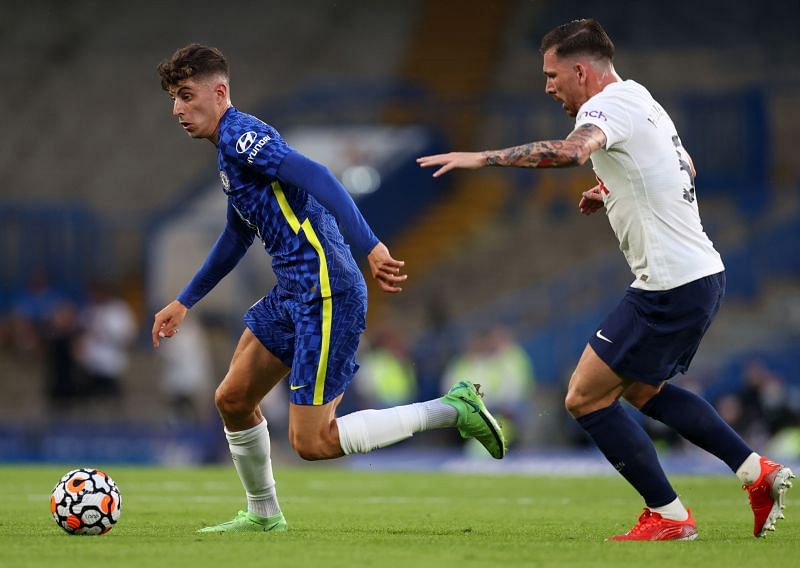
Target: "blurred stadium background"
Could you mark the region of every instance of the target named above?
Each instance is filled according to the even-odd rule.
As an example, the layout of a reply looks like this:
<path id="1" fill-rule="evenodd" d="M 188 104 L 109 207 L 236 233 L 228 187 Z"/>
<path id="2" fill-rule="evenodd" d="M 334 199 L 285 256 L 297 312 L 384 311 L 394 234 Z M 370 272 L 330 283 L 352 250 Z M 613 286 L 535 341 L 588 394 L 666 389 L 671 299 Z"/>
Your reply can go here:
<path id="1" fill-rule="evenodd" d="M 561 407 L 565 383 L 588 336 L 632 279 L 603 215 L 583 219 L 575 210 L 580 192 L 594 184 L 591 168 L 543 172 L 503 169 L 451 175 L 435 182 L 413 159 L 436 150 L 497 148 L 566 135 L 573 123 L 544 93 L 538 44 L 545 31 L 572 18 L 598 17 L 616 43 L 618 72 L 647 86 L 670 112 L 698 169 L 698 192 L 705 228 L 722 253 L 728 270 L 729 296 L 683 384 L 703 392 L 752 443 L 786 460 L 800 460 L 800 203 L 800 170 L 795 143 L 800 127 L 799 7 L 795 2 L 740 3 L 704 0 L 687 3 L 558 0 L 398 0 L 163 2 L 4 0 L 0 6 L 0 67 L 5 89 L 0 117 L 6 142 L 0 157 L 0 404 L 0 461 L 191 463 L 229 459 L 211 397 L 242 329 L 241 314 L 273 284 L 263 249 L 256 244 L 238 269 L 194 310 L 178 338 L 156 353 L 148 342 L 152 313 L 181 291 L 225 223 L 212 145 L 188 140 L 171 115 L 170 99 L 159 88 L 155 64 L 192 40 L 220 47 L 231 63 L 233 104 L 273 124 L 296 148 L 331 167 L 349 189 L 376 232 L 407 265 L 409 281 L 401 297 L 383 297 L 373 288 L 361 373 L 345 397 L 344 410 L 435 397 L 447 378 L 462 373 L 481 383 L 515 435 L 513 459 L 542 464 L 544 457 L 578 453 L 587 443 Z M 463 459 L 458 439 L 444 434 L 424 436 L 369 458 L 370 464 L 406 459 L 410 447 L 435 465 L 446 456 Z M 292 459 L 285 443 L 286 393 L 276 391 L 265 404 L 279 459 Z M 667 457 L 703 461 L 667 433 L 646 422 Z"/>

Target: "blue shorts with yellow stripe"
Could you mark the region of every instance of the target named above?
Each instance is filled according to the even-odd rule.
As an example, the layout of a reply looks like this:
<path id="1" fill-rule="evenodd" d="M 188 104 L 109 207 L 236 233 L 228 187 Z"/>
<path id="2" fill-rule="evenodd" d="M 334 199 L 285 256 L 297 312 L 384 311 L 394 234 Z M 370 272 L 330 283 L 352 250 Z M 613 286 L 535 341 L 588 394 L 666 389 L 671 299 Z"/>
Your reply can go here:
<path id="1" fill-rule="evenodd" d="M 309 302 L 301 302 L 276 287 L 268 295 L 257 302 L 244 315 L 245 324 L 267 349 L 291 369 L 289 376 L 290 402 L 300 405 L 319 405 L 326 404 L 344 392 L 359 367 L 356 361 L 356 353 L 360 337 L 365 328 L 365 319 L 367 307 L 367 292 L 363 279 L 359 285 L 327 298 L 318 298 Z"/>

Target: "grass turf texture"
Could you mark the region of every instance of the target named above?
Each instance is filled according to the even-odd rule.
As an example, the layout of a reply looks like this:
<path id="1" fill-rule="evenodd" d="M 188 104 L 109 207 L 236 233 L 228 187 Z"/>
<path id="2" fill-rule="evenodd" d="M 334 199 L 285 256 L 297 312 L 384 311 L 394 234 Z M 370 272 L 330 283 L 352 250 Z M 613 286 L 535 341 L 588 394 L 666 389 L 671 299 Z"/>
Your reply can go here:
<path id="1" fill-rule="evenodd" d="M 278 534 L 197 535 L 196 528 L 230 519 L 243 504 L 243 492 L 232 466 L 185 469 L 102 467 L 119 485 L 123 500 L 121 520 L 109 534 L 98 537 L 69 536 L 54 524 L 49 511 L 49 494 L 54 484 L 70 467 L 0 467 L 0 486 L 5 488 L 0 507 L 0 563 L 3 567 L 48 566 L 181 567 L 262 566 L 402 566 L 407 568 L 460 566 L 662 566 L 733 565 L 793 566 L 800 552 L 800 501 L 789 492 L 786 520 L 779 522 L 777 532 L 765 540 L 752 537 L 752 518 L 745 493 L 738 488 L 734 477 L 673 477 L 673 481 L 684 502 L 693 509 L 700 533 L 698 541 L 661 543 L 605 543 L 605 537 L 630 529 L 640 511 L 640 497 L 619 477 L 541 477 L 464 475 L 437 473 L 397 473 L 350 471 L 314 465 L 305 468 L 277 468 L 278 490 L 291 531 Z"/>

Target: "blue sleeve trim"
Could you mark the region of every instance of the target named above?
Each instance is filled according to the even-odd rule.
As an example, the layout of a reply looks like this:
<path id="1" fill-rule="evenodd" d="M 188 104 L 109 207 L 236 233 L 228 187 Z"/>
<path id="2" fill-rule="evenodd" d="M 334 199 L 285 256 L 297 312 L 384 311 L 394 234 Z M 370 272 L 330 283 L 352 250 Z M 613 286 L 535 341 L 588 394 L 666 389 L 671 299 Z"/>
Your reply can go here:
<path id="1" fill-rule="evenodd" d="M 313 196 L 329 211 L 333 214 L 346 234 L 351 243 L 366 256 L 379 242 L 349 194 L 328 168 L 291 149 L 283 159 L 277 171 L 277 176 L 279 180 L 303 189 Z"/>

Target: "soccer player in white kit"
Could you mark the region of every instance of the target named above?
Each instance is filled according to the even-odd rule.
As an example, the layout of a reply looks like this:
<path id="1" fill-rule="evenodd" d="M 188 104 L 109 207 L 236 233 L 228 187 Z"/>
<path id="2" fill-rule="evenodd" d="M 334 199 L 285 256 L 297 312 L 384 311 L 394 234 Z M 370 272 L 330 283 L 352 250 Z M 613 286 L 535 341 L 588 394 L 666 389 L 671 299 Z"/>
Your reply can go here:
<path id="1" fill-rule="evenodd" d="M 591 18 L 565 23 L 544 36 L 541 47 L 547 94 L 560 102 L 566 113 L 576 118 L 576 128 L 563 140 L 540 141 L 501 150 L 478 152 L 458 152 L 418 158 L 421 167 L 437 167 L 434 178 L 456 168 L 478 169 L 485 166 L 564 167 L 583 165 L 590 157 L 599 183 L 582 195 L 578 210 L 587 215 L 604 208 L 635 279 L 618 306 L 599 326 L 586 347 L 571 378 L 564 405 L 617 470 L 643 496 L 646 506 L 635 527 L 611 540 L 694 540 L 698 533 L 691 512 L 684 507 L 662 470 L 652 442 L 640 425 L 627 414 L 618 401 L 621 396 L 649 416 L 673 428 L 686 439 L 718 457 L 731 468 L 747 490 L 754 515 L 754 536 L 763 538 L 783 515 L 785 494 L 794 476 L 790 469 L 757 454 L 721 418 L 708 402 L 691 392 L 666 381 L 686 371 L 725 294 L 724 264 L 701 225 L 694 185 L 695 169 L 668 114 L 641 84 L 620 78 L 613 66 L 614 45 L 599 23 Z"/>

